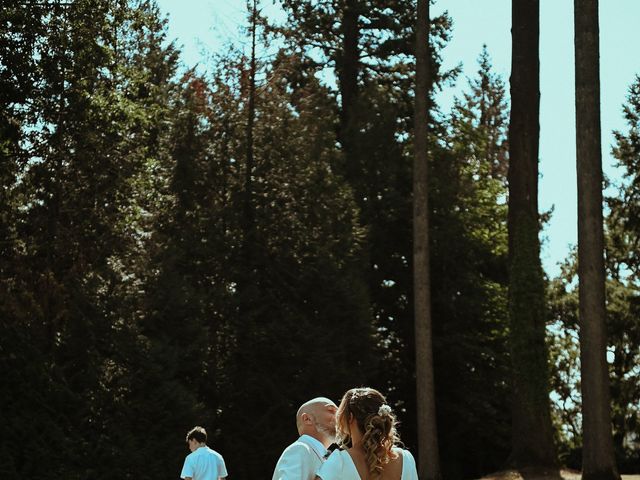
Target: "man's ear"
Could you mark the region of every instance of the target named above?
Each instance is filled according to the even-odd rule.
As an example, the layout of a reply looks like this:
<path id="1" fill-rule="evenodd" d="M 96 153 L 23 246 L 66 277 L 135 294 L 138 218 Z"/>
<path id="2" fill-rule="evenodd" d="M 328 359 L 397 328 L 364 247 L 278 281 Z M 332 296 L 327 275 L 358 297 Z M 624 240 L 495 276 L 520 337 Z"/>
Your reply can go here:
<path id="1" fill-rule="evenodd" d="M 311 424 L 313 421 L 311 415 L 307 413 L 303 413 L 301 417 L 303 423 L 306 424 Z"/>

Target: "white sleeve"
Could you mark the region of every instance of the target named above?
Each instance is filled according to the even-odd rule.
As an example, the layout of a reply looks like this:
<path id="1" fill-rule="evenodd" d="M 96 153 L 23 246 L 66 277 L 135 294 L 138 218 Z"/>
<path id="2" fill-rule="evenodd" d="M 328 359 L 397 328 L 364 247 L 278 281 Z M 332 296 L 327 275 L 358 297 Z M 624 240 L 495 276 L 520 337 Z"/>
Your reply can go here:
<path id="1" fill-rule="evenodd" d="M 309 480 L 310 471 L 309 448 L 303 444 L 299 443 L 295 443 L 286 448 L 277 463 L 273 475 L 272 480 Z"/>
<path id="2" fill-rule="evenodd" d="M 321 466 L 316 474 L 319 477 L 323 480 L 340 480 L 343 476 L 343 468 L 344 464 L 341 451 L 334 451 L 329 457 Z"/>
<path id="3" fill-rule="evenodd" d="M 195 470 L 194 467 L 193 460 L 193 456 L 192 458 L 190 455 L 185 458 L 185 460 L 180 476 L 183 479 L 188 477 L 193 478 Z"/>
<path id="4" fill-rule="evenodd" d="M 228 476 L 228 474 L 224 460 L 222 456 L 218 454 L 219 464 L 219 471 L 218 478 L 223 478 Z"/>

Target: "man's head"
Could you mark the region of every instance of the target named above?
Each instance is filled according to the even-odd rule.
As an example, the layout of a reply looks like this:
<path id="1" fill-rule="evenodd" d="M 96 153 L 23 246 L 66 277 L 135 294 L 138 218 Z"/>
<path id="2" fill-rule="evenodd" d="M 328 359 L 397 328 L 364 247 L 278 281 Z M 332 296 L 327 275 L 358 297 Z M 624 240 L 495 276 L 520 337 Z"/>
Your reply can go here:
<path id="1" fill-rule="evenodd" d="M 337 409 L 336 404 L 330 399 L 323 397 L 318 397 L 304 403 L 299 409 L 296 416 L 296 423 L 299 435 L 305 434 L 314 437 L 326 446 L 334 442 L 336 431 L 335 416 Z"/>
<path id="2" fill-rule="evenodd" d="M 207 436 L 206 430 L 202 427 L 196 426 L 187 433 L 186 440 L 190 450 L 193 452 L 201 445 L 206 444 Z"/>

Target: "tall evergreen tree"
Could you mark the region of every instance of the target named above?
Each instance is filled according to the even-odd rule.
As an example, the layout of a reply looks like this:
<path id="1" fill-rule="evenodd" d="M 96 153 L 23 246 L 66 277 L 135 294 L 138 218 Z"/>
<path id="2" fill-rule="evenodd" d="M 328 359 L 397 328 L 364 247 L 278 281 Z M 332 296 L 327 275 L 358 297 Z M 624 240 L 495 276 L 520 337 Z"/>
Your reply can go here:
<path id="1" fill-rule="evenodd" d="M 21 67 L 31 72 L 19 78 L 25 82 L 24 98 L 13 105 L 22 113 L 19 149 L 10 160 L 21 178 L 12 189 L 20 203 L 13 228 L 22 247 L 15 252 L 22 266 L 13 279 L 8 301 L 15 339 L 29 344 L 30 359 L 20 367 L 30 375 L 16 378 L 11 392 L 36 389 L 28 415 L 13 401 L 6 413 L 17 420 L 11 429 L 30 417 L 38 421 L 33 430 L 41 431 L 40 462 L 25 462 L 24 452 L 13 452 L 15 474 L 40 478 L 100 478 L 121 477 L 123 458 L 127 456 L 128 434 L 119 424 L 126 406 L 127 382 L 127 356 L 137 350 L 130 322 L 135 316 L 135 303 L 127 296 L 139 288 L 139 272 L 133 272 L 142 222 L 142 187 L 149 153 L 153 151 L 161 103 L 153 90 L 161 83 L 172 48 L 161 47 L 162 24 L 157 18 L 158 12 L 148 2 L 82 2 L 22 3 L 16 6 L 17 18 L 40 26 L 36 30 L 26 29 L 24 35 L 36 35 Z M 9 359 L 20 343 L 6 346 Z M 36 384 L 24 386 L 23 382 L 31 378 Z"/>
<path id="2" fill-rule="evenodd" d="M 606 327 L 604 247 L 602 200 L 603 180 L 602 176 L 600 111 L 598 0 L 575 0 L 574 5 L 576 89 L 576 131 L 578 198 L 578 264 L 580 319 L 580 349 L 583 429 L 583 479 L 619 479 L 615 462 L 611 432 L 611 417 L 608 367 L 606 357 L 607 342 Z"/>
<path id="3" fill-rule="evenodd" d="M 640 459 L 637 454 L 639 436 L 637 400 L 640 396 L 638 362 L 640 355 L 640 338 L 638 334 L 638 281 L 627 275 L 626 256 L 633 248 L 618 236 L 621 232 L 613 232 L 621 227 L 620 218 L 615 214 L 616 220 L 611 216 L 606 220 L 609 230 L 605 240 L 607 247 L 606 265 L 607 273 L 606 287 L 607 295 L 607 349 L 613 357 L 609 369 L 614 453 L 620 473 L 631 473 L 637 471 Z M 554 324 L 551 354 L 553 363 L 552 388 L 557 400 L 554 407 L 559 447 L 566 466 L 577 469 L 582 469 L 582 457 L 583 433 L 581 383 L 580 379 L 579 306 L 577 259 L 575 253 L 564 263 L 561 276 L 551 282 L 550 297 Z M 619 204 L 619 197 L 608 199 L 614 204 Z"/>
<path id="4" fill-rule="evenodd" d="M 469 87 L 462 97 L 456 101 L 447 123 L 448 130 L 442 141 L 446 148 L 434 150 L 431 178 L 433 277 L 432 295 L 434 312 L 434 345 L 441 451 L 444 476 L 454 478 L 476 477 L 502 468 L 509 449 L 509 419 L 503 415 L 509 409 L 507 380 L 509 371 L 507 300 L 507 237 L 506 172 L 508 161 L 507 131 L 509 114 L 504 83 L 492 70 L 488 54 L 485 49 L 480 56 L 478 73 L 469 81 Z"/>
<path id="5" fill-rule="evenodd" d="M 430 287 L 428 181 L 428 133 L 427 129 L 429 113 L 430 83 L 429 67 L 430 57 L 428 45 L 429 15 L 429 0 L 418 0 L 416 23 L 416 64 L 415 113 L 413 187 L 413 261 L 415 330 L 418 436 L 419 451 L 418 458 L 419 478 L 437 480 L 441 478 L 439 460 L 433 366 L 433 353 Z"/>
<path id="6" fill-rule="evenodd" d="M 517 467 L 554 467 L 557 463 L 553 440 L 549 401 L 547 350 L 545 343 L 546 313 L 544 280 L 540 257 L 538 198 L 539 100 L 539 0 L 520 1 L 514 0 L 512 6 L 511 114 L 509 129 L 509 212 L 508 217 L 509 239 L 509 305 L 511 354 L 513 373 L 512 434 L 512 449 L 510 463 Z"/>
<path id="7" fill-rule="evenodd" d="M 372 319 L 384 340 L 380 342 L 381 353 L 388 361 L 379 380 L 380 388 L 389 390 L 391 400 L 406 409 L 404 436 L 409 445 L 415 444 L 415 385 L 411 377 L 414 366 L 414 329 L 412 305 L 413 289 L 410 267 L 412 254 L 411 235 L 412 206 L 411 201 L 412 130 L 414 77 L 405 73 L 414 70 L 415 20 L 415 4 L 404 0 L 385 3 L 358 0 L 348 1 L 311 2 L 307 0 L 286 0 L 281 3 L 288 14 L 287 37 L 288 48 L 303 53 L 303 66 L 319 66 L 335 76 L 337 88 L 330 88 L 336 100 L 337 117 L 335 126 L 341 146 L 341 155 L 336 159 L 334 170 L 342 174 L 352 188 L 360 213 L 360 221 L 367 229 L 364 257 L 366 281 L 372 304 Z M 432 46 L 430 64 L 433 84 L 440 84 L 444 75 L 439 68 L 439 52 L 448 37 L 451 21 L 445 16 L 432 18 L 430 33 Z"/>
<path id="8" fill-rule="evenodd" d="M 639 402 L 640 390 L 639 372 L 637 366 L 640 362 L 640 329 L 638 325 L 638 291 L 640 284 L 640 264 L 637 247 L 640 237 L 638 184 L 640 133 L 640 77 L 636 77 L 630 88 L 623 114 L 628 128 L 626 132 L 618 131 L 614 132 L 616 140 L 613 153 L 623 173 L 623 179 L 618 187 L 619 194 L 606 199 L 610 212 L 607 221 L 607 267 L 614 282 L 619 288 L 607 287 L 609 304 L 618 307 L 612 312 L 610 308 L 607 313 L 607 327 L 609 343 L 613 346 L 614 359 L 611 371 L 612 415 L 614 430 L 614 443 L 620 472 L 638 471 L 640 463 L 638 444 L 640 440 L 640 417 L 637 406 Z"/>
<path id="9" fill-rule="evenodd" d="M 5 2 L 0 10 L 0 185 L 0 301 L 0 408 L 3 413 L 3 420 L 0 424 L 0 477 L 14 479 L 25 473 L 47 479 L 47 468 L 61 470 L 61 457 L 46 448 L 47 441 L 54 439 L 61 452 L 66 452 L 69 446 L 61 429 L 46 407 L 54 387 L 44 366 L 46 358 L 35 343 L 32 331 L 41 327 L 32 321 L 31 313 L 37 306 L 37 301 L 30 290 L 31 286 L 23 267 L 25 245 L 18 235 L 21 202 L 20 179 L 22 167 L 29 157 L 23 146 L 27 135 L 23 127 L 28 118 L 28 106 L 37 96 L 37 89 L 33 79 L 37 77 L 37 64 L 35 52 L 44 27 L 45 10 L 37 5 L 26 8 L 20 1 Z M 37 443 L 36 448 L 43 447 L 41 461 L 43 465 L 25 465 L 25 450 L 13 440 L 24 430 L 38 431 L 46 432 Z"/>
<path id="10" fill-rule="evenodd" d="M 227 450 L 227 462 L 241 478 L 269 475 L 282 447 L 295 438 L 295 410 L 310 396 L 322 394 L 337 398 L 352 384 L 362 384 L 378 370 L 371 353 L 375 335 L 369 324 L 368 301 L 360 273 L 362 229 L 359 225 L 351 190 L 333 168 L 337 154 L 331 102 L 327 90 L 313 77 L 301 77 L 299 57 L 280 52 L 272 65 L 256 64 L 268 80 L 256 86 L 256 121 L 254 128 L 253 202 L 255 229 L 251 263 L 246 262 L 241 250 L 242 238 L 241 217 L 246 163 L 234 161 L 247 153 L 245 139 L 228 151 L 232 194 L 225 209 L 235 221 L 236 236 L 226 248 L 226 276 L 232 309 L 228 312 L 227 353 L 222 361 L 224 394 L 220 404 L 220 427 L 226 432 L 247 431 L 260 425 L 255 437 L 244 440 L 233 437 L 234 448 Z M 241 113 L 237 120 L 246 127 L 249 88 L 241 81 L 223 95 L 233 97 Z M 235 77 L 245 80 L 248 71 L 243 61 L 235 61 Z M 242 459 L 247 448 L 255 451 L 255 459 L 249 462 Z M 223 446 L 232 440 L 221 438 Z M 240 279 L 248 281 L 242 289 Z M 263 446 L 256 451 L 256 442 Z"/>

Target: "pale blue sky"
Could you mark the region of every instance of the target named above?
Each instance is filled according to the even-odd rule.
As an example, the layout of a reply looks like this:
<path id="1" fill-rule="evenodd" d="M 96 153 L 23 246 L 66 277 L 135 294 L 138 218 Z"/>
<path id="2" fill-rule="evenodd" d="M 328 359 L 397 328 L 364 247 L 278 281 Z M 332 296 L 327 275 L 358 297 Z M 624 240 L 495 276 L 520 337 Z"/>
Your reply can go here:
<path id="1" fill-rule="evenodd" d="M 543 234 L 546 239 L 543 246 L 542 259 L 545 270 L 554 277 L 558 272 L 557 263 L 564 259 L 577 238 L 577 203 L 576 196 L 573 43 L 573 0 L 541 0 L 540 41 L 541 79 L 540 185 L 539 202 L 541 211 L 555 207 L 551 221 Z M 601 99 L 603 162 L 605 173 L 617 178 L 611 156 L 612 130 L 625 128 L 620 110 L 635 75 L 640 74 L 640 56 L 636 54 L 640 43 L 640 0 L 600 0 Z M 483 43 L 487 44 L 496 71 L 508 83 L 511 47 L 510 28 L 511 0 L 439 0 L 431 7 L 433 16 L 447 9 L 454 22 L 453 38 L 443 53 L 446 69 L 462 63 L 464 71 L 455 86 L 447 88 L 439 94 L 438 101 L 444 111 L 448 110 L 453 97 L 466 87 L 465 76 L 473 76 L 477 68 L 476 60 Z M 203 61 L 205 53 L 218 51 L 230 41 L 240 46 L 247 44 L 239 29 L 246 18 L 246 0 L 157 0 L 162 11 L 169 14 L 169 33 L 183 48 L 183 60 L 188 66 Z M 262 0 L 260 5 L 272 15 L 279 15 L 271 0 Z"/>

